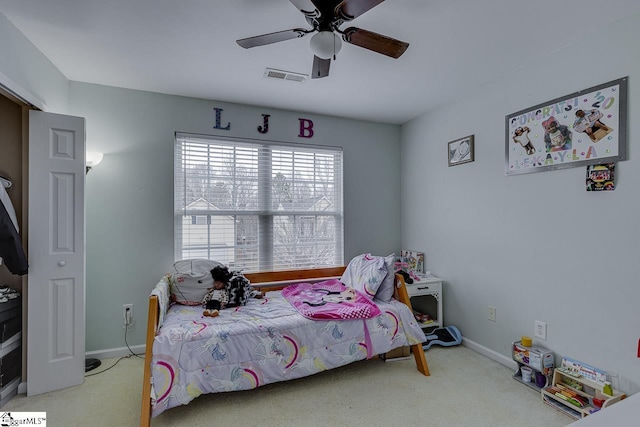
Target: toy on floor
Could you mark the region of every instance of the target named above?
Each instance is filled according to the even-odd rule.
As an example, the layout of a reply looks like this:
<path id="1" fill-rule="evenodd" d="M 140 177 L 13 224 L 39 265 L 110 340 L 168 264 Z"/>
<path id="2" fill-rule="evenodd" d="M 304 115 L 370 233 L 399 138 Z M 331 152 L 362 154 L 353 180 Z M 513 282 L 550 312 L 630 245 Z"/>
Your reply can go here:
<path id="1" fill-rule="evenodd" d="M 423 349 L 425 350 L 429 349 L 431 345 L 435 344 L 443 346 L 452 346 L 460 344 L 462 340 L 462 336 L 459 330 L 454 326 L 446 326 L 448 327 L 438 328 L 433 330 L 426 335 L 427 340 L 423 344 Z"/>

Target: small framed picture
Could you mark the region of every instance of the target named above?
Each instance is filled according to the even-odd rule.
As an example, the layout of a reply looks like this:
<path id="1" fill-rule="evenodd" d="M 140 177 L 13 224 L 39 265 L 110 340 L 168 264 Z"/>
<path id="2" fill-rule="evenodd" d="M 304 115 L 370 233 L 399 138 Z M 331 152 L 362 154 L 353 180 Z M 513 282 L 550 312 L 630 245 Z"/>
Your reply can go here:
<path id="1" fill-rule="evenodd" d="M 474 161 L 474 136 L 470 135 L 450 142 L 448 144 L 448 165 L 453 166 Z"/>
<path id="2" fill-rule="evenodd" d="M 421 252 L 409 250 L 401 250 L 400 255 L 402 264 L 405 264 L 402 269 L 408 272 L 411 271 L 415 272 L 417 274 L 424 273 L 425 261 L 425 257 L 424 252 Z"/>

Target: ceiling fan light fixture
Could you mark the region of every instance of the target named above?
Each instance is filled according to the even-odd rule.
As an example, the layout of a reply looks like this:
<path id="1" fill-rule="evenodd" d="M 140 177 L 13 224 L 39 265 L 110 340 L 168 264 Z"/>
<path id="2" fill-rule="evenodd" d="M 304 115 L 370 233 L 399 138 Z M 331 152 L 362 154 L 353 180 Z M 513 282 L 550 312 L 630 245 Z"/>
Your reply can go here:
<path id="1" fill-rule="evenodd" d="M 310 39 L 310 47 L 315 56 L 322 59 L 330 59 L 339 53 L 342 46 L 342 41 L 340 37 L 331 31 L 319 31 Z"/>

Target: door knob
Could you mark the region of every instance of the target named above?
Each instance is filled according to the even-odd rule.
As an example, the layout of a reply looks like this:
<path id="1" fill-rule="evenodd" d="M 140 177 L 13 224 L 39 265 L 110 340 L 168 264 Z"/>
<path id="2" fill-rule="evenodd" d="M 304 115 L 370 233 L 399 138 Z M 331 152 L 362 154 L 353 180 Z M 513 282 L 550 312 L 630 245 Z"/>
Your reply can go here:
<path id="1" fill-rule="evenodd" d="M 59 261 L 58 264 L 61 268 L 62 267 L 66 265 L 66 262 L 64 261 Z"/>

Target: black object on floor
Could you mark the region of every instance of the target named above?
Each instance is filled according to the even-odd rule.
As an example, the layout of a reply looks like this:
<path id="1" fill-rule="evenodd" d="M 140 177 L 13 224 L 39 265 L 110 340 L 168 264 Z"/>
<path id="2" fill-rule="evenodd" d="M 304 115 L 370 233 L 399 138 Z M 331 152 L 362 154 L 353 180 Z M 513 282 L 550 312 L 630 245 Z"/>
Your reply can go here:
<path id="1" fill-rule="evenodd" d="M 85 360 L 85 372 L 88 372 L 100 366 L 102 362 L 98 359 L 92 358 L 88 358 L 86 359 Z"/>
<path id="2" fill-rule="evenodd" d="M 429 349 L 431 345 L 435 344 L 443 346 L 451 346 L 460 344 L 462 340 L 462 336 L 459 330 L 454 326 L 446 326 L 448 327 L 434 329 L 434 330 L 426 334 L 427 341 L 423 342 L 423 349 L 425 350 Z"/>

